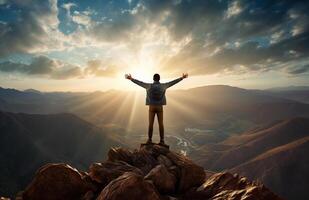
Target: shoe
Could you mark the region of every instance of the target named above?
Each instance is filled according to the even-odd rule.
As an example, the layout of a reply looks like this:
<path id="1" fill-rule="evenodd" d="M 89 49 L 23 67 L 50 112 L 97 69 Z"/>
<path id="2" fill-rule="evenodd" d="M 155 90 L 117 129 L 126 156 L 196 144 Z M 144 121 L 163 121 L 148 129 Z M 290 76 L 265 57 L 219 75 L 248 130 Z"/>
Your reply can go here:
<path id="1" fill-rule="evenodd" d="M 147 144 L 153 144 L 152 140 L 150 139 L 148 139 L 146 143 Z"/>
<path id="2" fill-rule="evenodd" d="M 169 149 L 169 145 L 165 144 L 164 140 L 159 140 L 161 141 L 157 144 L 159 145 L 168 149 Z"/>

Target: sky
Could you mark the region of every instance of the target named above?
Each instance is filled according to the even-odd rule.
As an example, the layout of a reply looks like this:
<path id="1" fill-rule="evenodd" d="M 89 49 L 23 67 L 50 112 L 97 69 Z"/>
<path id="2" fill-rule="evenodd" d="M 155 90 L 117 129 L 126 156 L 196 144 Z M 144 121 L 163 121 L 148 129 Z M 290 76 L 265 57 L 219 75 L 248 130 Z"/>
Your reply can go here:
<path id="1" fill-rule="evenodd" d="M 241 87 L 262 89 L 276 87 L 309 85 L 309 1 L 289 0 L 255 0 L 124 0 L 68 0 L 0 0 L 0 87 L 26 89 L 30 88 L 46 91 L 91 91 L 115 89 L 133 89 L 138 88 L 124 79 L 124 73 L 131 73 L 133 77 L 150 83 L 154 73 L 160 73 L 163 82 L 179 77 L 184 73 L 189 73 L 189 79 L 174 87 L 186 89 L 199 86 L 223 84 Z"/>

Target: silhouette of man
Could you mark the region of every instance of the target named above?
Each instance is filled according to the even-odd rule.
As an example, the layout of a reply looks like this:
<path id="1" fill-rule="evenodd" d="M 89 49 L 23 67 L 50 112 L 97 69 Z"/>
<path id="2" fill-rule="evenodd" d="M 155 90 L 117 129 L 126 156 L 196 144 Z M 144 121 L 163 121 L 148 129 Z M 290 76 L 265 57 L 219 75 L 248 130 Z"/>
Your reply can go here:
<path id="1" fill-rule="evenodd" d="M 149 105 L 149 116 L 148 137 L 147 144 L 152 144 L 153 126 L 155 115 L 157 115 L 159 127 L 160 137 L 160 143 L 158 144 L 165 145 L 164 138 L 163 112 L 163 105 L 166 105 L 166 99 L 165 95 L 166 89 L 167 89 L 172 86 L 184 79 L 188 77 L 188 73 L 184 73 L 181 77 L 169 82 L 165 83 L 160 83 L 160 75 L 158 74 L 154 74 L 153 79 L 154 83 L 145 83 L 136 79 L 135 79 L 130 75 L 132 74 L 127 74 L 126 73 L 125 78 L 130 80 L 136 84 L 146 89 L 147 94 L 146 99 L 146 105 Z"/>

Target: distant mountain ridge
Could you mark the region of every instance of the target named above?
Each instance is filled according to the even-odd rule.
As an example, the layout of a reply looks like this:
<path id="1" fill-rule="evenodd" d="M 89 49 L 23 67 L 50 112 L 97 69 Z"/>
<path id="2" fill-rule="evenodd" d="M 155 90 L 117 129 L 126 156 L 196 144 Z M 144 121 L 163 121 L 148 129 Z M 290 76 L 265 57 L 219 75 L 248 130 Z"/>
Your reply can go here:
<path id="1" fill-rule="evenodd" d="M 224 85 L 215 85 L 211 86 L 206 86 L 184 90 L 168 90 L 166 94 L 167 96 L 167 104 L 165 111 L 165 129 L 167 134 L 174 134 L 187 140 L 194 146 L 199 146 L 205 143 L 220 142 L 228 137 L 232 134 L 238 134 L 248 130 L 274 121 L 297 117 L 309 117 L 309 104 L 276 96 L 267 92 L 243 89 Z M 144 132 L 146 127 L 141 121 L 147 120 L 147 108 L 145 105 L 145 91 L 120 91 L 114 90 L 103 92 L 82 93 L 58 92 L 36 94 L 36 93 L 17 91 L 8 89 L 8 91 L 0 92 L 0 98 L 3 102 L 0 101 L 0 108 L 5 111 L 12 112 L 19 112 L 40 114 L 67 113 L 72 113 L 94 124 L 99 127 L 118 127 L 123 130 L 117 130 L 113 129 L 114 134 L 118 134 L 120 139 L 124 142 L 129 141 L 137 141 L 133 146 L 146 139 Z M 191 128 L 195 129 L 206 130 L 202 135 L 196 132 L 186 132 L 187 128 Z M 169 141 L 175 145 L 179 143 L 174 139 Z M 123 137 L 124 134 L 129 137 Z"/>
<path id="2" fill-rule="evenodd" d="M 267 89 L 265 90 L 272 91 L 309 91 L 309 86 L 288 86 L 286 87 L 276 87 Z"/>

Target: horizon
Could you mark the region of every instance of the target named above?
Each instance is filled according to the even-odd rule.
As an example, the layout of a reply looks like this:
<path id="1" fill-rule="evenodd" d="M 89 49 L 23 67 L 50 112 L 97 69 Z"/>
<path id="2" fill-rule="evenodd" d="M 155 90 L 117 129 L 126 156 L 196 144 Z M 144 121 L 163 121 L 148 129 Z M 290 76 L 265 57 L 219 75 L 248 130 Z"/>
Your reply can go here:
<path id="1" fill-rule="evenodd" d="M 189 78 L 174 89 L 184 89 L 208 85 L 229 85 L 249 89 L 262 89 L 278 87 L 309 85 L 309 17 L 307 12 L 308 5 L 307 1 L 287 2 L 259 2 L 238 0 L 232 1 L 198 1 L 174 0 L 169 1 L 135 0 L 110 1 L 104 0 L 87 2 L 79 0 L 44 0 L 14 1 L 2 0 L 0 4 L 0 41 L 0 86 L 22 90 L 33 88 L 43 91 L 104 91 L 123 88 L 134 89 L 124 78 L 124 73 L 131 73 L 133 77 L 146 82 L 152 81 L 152 75 L 158 72 L 167 80 L 179 77 L 183 73 L 189 73 Z"/>
<path id="2" fill-rule="evenodd" d="M 127 92 L 125 91 L 135 92 L 139 92 L 144 91 L 143 89 L 138 87 L 136 88 L 131 88 L 127 90 L 121 89 L 115 89 L 97 90 L 89 90 L 85 91 L 79 90 L 81 91 L 75 90 L 77 91 L 71 90 L 54 90 L 46 91 L 33 88 L 20 89 L 16 88 L 8 87 L 4 87 L 0 85 L 0 88 L 5 89 L 9 89 L 16 90 L 20 91 L 25 92 L 28 90 L 32 90 L 43 93 L 88 93 L 103 92 L 116 91 L 120 91 Z M 193 87 L 183 88 L 178 87 L 172 88 L 169 90 L 175 91 L 184 90 L 188 90 L 198 88 L 216 86 L 222 86 L 236 88 L 248 90 L 266 90 L 292 88 L 303 88 L 301 87 L 309 88 L 309 85 L 290 85 L 283 87 L 276 87 L 258 88 L 247 88 L 230 85 L 220 84 L 215 84 L 211 85 L 202 85 Z"/>

